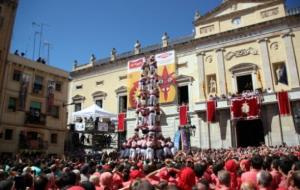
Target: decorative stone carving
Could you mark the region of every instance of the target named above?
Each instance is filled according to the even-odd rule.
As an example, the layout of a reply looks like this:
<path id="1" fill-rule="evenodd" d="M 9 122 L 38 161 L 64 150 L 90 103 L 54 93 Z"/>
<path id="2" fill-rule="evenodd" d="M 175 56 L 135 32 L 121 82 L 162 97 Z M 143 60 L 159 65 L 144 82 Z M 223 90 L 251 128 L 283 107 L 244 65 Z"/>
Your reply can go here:
<path id="1" fill-rule="evenodd" d="M 270 49 L 273 50 L 278 50 L 279 46 L 278 42 L 273 42 L 272 44 L 271 42 Z"/>
<path id="2" fill-rule="evenodd" d="M 230 60 L 234 57 L 241 57 L 246 56 L 251 54 L 254 55 L 258 55 L 258 50 L 255 49 L 251 47 L 247 49 L 243 49 L 232 52 L 233 51 L 228 52 L 225 56 L 225 57 L 226 60 Z"/>
<path id="3" fill-rule="evenodd" d="M 207 26 L 200 28 L 200 34 L 204 34 L 213 32 L 214 30 L 214 25 L 211 25 Z"/>
<path id="4" fill-rule="evenodd" d="M 275 8 L 267 10 L 261 12 L 261 16 L 262 18 L 266 18 L 272 16 L 278 15 L 279 14 L 279 10 L 278 7 Z"/>
<path id="5" fill-rule="evenodd" d="M 206 62 L 211 63 L 213 60 L 212 56 L 210 55 L 206 57 L 205 60 Z"/>

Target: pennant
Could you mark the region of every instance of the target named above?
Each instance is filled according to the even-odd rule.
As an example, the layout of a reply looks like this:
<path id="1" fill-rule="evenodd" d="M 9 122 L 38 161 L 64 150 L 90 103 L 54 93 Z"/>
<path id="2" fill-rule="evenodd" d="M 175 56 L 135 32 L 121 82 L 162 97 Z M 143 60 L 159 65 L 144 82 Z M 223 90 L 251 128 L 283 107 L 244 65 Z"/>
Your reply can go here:
<path id="1" fill-rule="evenodd" d="M 118 132 L 124 132 L 125 130 L 125 120 L 126 114 L 124 113 L 119 113 L 118 118 Z"/>
<path id="2" fill-rule="evenodd" d="M 289 101 L 288 92 L 284 91 L 280 92 L 278 92 L 277 95 L 278 104 L 279 110 L 279 114 L 284 116 L 285 115 L 290 115 L 290 103 Z"/>
<path id="3" fill-rule="evenodd" d="M 53 105 L 54 105 L 54 95 L 55 85 L 55 81 L 50 80 L 48 81 L 47 96 L 47 112 L 50 113 L 51 113 Z"/>
<path id="4" fill-rule="evenodd" d="M 179 110 L 179 114 L 180 126 L 182 126 L 187 125 L 188 121 L 188 113 L 187 115 L 188 111 L 188 106 L 184 105 L 185 106 L 180 106 Z"/>
<path id="5" fill-rule="evenodd" d="M 216 105 L 216 101 L 214 100 L 210 100 L 208 101 L 207 102 L 207 109 L 206 114 L 207 112 L 207 122 L 209 123 L 215 121 Z"/>

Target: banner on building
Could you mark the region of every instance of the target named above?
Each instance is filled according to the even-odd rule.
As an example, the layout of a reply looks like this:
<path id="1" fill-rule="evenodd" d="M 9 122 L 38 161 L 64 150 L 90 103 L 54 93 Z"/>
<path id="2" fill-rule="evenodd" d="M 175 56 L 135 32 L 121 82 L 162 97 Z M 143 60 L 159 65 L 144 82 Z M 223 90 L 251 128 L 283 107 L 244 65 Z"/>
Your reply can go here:
<path id="1" fill-rule="evenodd" d="M 160 96 L 159 102 L 163 104 L 163 103 L 167 103 L 174 102 L 176 97 L 175 66 L 175 51 L 170 51 L 154 55 L 157 62 L 157 72 L 159 83 L 159 92 L 160 90 L 159 98 Z M 127 87 L 128 85 L 128 108 L 136 108 L 136 98 L 139 93 L 138 85 L 140 78 L 141 80 L 142 68 L 143 64 L 147 61 L 145 57 L 141 57 L 141 58 L 129 61 L 128 62 L 128 72 L 127 76 L 128 82 Z"/>
<path id="2" fill-rule="evenodd" d="M 207 111 L 206 109 L 207 122 L 210 123 L 215 121 L 216 105 L 216 100 L 210 100 L 208 101 L 207 102 Z"/>
<path id="3" fill-rule="evenodd" d="M 55 81 L 51 80 L 48 81 L 47 92 L 47 112 L 50 113 L 51 113 L 52 109 L 52 108 L 54 105 L 54 97 L 55 85 Z"/>
<path id="4" fill-rule="evenodd" d="M 75 125 L 75 131 L 85 131 L 85 123 L 83 122 L 76 122 Z"/>
<path id="5" fill-rule="evenodd" d="M 230 109 L 231 113 L 231 119 L 235 120 L 238 119 L 245 119 L 247 120 L 256 119 L 260 117 L 261 106 L 260 97 L 258 96 L 249 96 L 245 97 L 236 97 L 231 99 L 231 105 Z"/>
<path id="6" fill-rule="evenodd" d="M 179 130 L 181 131 L 181 136 L 182 150 L 184 151 L 188 151 L 190 147 L 190 138 L 189 131 L 184 129 Z"/>
<path id="7" fill-rule="evenodd" d="M 25 110 L 26 105 L 26 101 L 28 90 L 29 83 L 30 79 L 30 75 L 29 74 L 23 73 L 20 81 L 20 85 L 19 98 L 19 110 Z"/>
<path id="8" fill-rule="evenodd" d="M 180 126 L 183 126 L 188 124 L 188 106 L 186 105 L 182 105 L 184 106 L 180 106 L 179 109 L 179 122 Z"/>
<path id="9" fill-rule="evenodd" d="M 277 95 L 278 105 L 279 109 L 279 113 L 281 116 L 290 115 L 290 103 L 288 95 L 288 92 L 284 91 L 280 92 L 278 92 Z"/>
<path id="10" fill-rule="evenodd" d="M 180 139 L 181 133 L 179 129 L 175 134 L 174 139 L 174 147 L 178 148 L 176 149 L 179 150 L 180 150 Z"/>
<path id="11" fill-rule="evenodd" d="M 108 130 L 108 123 L 104 122 L 98 122 L 97 130 L 103 132 L 107 132 Z"/>
<path id="12" fill-rule="evenodd" d="M 118 132 L 124 132 L 125 130 L 125 120 L 126 114 L 124 113 L 119 113 L 118 118 Z"/>

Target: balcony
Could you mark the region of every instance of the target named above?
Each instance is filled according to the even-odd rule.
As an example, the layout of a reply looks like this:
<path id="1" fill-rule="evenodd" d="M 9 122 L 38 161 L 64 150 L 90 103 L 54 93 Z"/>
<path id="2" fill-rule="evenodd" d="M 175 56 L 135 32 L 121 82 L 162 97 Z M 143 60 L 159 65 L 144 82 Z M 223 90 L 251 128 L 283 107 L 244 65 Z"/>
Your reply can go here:
<path id="1" fill-rule="evenodd" d="M 25 123 L 26 124 L 44 125 L 46 124 L 46 115 L 37 111 L 33 111 L 29 112 L 26 112 Z"/>
<path id="2" fill-rule="evenodd" d="M 32 91 L 32 95 L 44 96 L 43 95 L 43 85 L 35 83 L 33 85 Z"/>
<path id="3" fill-rule="evenodd" d="M 19 144 L 19 149 L 22 150 L 46 150 L 48 147 L 48 141 L 45 141 L 41 139 L 34 140 L 32 139 L 26 139 L 25 141 L 21 141 L 20 139 Z"/>

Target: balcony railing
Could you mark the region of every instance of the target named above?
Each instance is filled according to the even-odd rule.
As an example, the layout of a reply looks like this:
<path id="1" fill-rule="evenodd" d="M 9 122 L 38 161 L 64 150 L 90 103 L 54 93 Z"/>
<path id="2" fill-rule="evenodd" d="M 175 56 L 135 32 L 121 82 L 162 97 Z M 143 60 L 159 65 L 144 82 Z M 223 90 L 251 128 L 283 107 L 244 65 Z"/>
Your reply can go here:
<path id="1" fill-rule="evenodd" d="M 46 115 L 42 113 L 35 111 L 31 111 L 33 112 L 26 112 L 25 123 L 25 124 L 29 124 L 44 125 L 46 124 Z"/>
<path id="2" fill-rule="evenodd" d="M 24 141 L 20 141 L 19 144 L 19 149 L 37 150 L 46 150 L 48 147 L 48 141 L 45 141 L 41 139 L 33 140 L 35 139 L 28 139 Z"/>
<path id="3" fill-rule="evenodd" d="M 288 16 L 290 16 L 300 14 L 300 7 L 295 7 L 297 8 L 292 8 L 287 10 L 286 12 Z"/>

